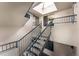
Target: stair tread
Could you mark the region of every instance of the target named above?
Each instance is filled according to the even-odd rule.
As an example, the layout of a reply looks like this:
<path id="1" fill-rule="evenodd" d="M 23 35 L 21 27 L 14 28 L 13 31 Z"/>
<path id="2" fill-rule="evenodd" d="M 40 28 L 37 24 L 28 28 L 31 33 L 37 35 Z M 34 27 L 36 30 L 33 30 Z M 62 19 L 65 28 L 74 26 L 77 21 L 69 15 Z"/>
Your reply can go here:
<path id="1" fill-rule="evenodd" d="M 31 53 L 36 56 L 38 55 L 34 52 L 32 51 L 31 51 L 29 52 Z"/>
<path id="2" fill-rule="evenodd" d="M 40 37 L 48 38 L 48 37 L 43 35 Z"/>
<path id="3" fill-rule="evenodd" d="M 34 46 L 32 47 L 40 51 L 41 49 L 38 47 Z"/>
<path id="4" fill-rule="evenodd" d="M 23 54 L 23 56 L 33 56 L 33 53 L 29 52 L 30 51 L 25 51 Z"/>
<path id="5" fill-rule="evenodd" d="M 45 42 L 41 40 L 38 40 L 36 41 L 43 45 L 45 44 Z"/>
<path id="6" fill-rule="evenodd" d="M 47 38 L 41 37 L 38 38 L 41 40 L 47 40 Z"/>
<path id="7" fill-rule="evenodd" d="M 38 55 L 39 55 L 40 52 L 41 51 L 32 47 L 30 51 Z"/>
<path id="8" fill-rule="evenodd" d="M 39 48 L 40 49 L 42 49 L 43 46 L 39 44 L 36 43 L 32 46 L 35 46 Z"/>
<path id="9" fill-rule="evenodd" d="M 40 45 L 40 43 L 38 42 L 35 43 Z"/>

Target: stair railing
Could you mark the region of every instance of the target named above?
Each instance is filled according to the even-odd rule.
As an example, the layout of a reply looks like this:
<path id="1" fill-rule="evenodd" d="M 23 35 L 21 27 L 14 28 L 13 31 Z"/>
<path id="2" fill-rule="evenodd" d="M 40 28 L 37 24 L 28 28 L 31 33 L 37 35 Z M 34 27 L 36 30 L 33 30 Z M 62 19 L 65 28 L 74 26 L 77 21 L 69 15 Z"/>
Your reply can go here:
<path id="1" fill-rule="evenodd" d="M 40 24 L 38 25 L 32 29 L 32 30 L 27 33 L 20 39 L 16 41 L 11 42 L 4 44 L 0 45 L 0 52 L 6 51 L 11 49 L 14 48 L 18 48 L 19 50 L 19 54 L 17 55 L 20 55 L 25 49 L 31 41 L 34 33 L 37 35 L 37 34 L 41 32 L 41 28 L 40 30 L 41 26 Z M 28 44 L 27 45 L 27 43 L 28 43 Z"/>
<path id="2" fill-rule="evenodd" d="M 30 50 L 33 50 L 31 49 L 36 42 L 36 41 L 40 39 L 40 37 L 45 37 L 46 39 L 46 41 L 43 47 L 42 48 L 42 49 L 39 54 L 36 50 L 35 52 L 40 55 L 41 55 L 41 54 L 43 51 L 45 47 L 45 46 L 49 39 L 51 34 L 51 27 L 50 26 L 46 26 L 45 30 L 44 28 L 43 31 L 38 35 L 37 35 L 33 42 L 30 42 L 30 43 L 26 49 L 30 54 Z M 28 57 L 28 52 L 27 55 Z"/>
<path id="3" fill-rule="evenodd" d="M 68 23 L 72 23 L 72 24 L 78 21 L 76 21 L 76 16 L 78 15 L 75 14 L 73 15 L 65 16 L 61 17 L 53 18 L 53 23 L 56 24 Z"/>
<path id="4" fill-rule="evenodd" d="M 37 26 L 28 33 L 18 41 L 19 54 L 20 56 L 27 47 L 30 43 L 35 36 L 36 38 L 36 34 L 37 36 L 41 31 L 41 25 L 40 24 Z"/>

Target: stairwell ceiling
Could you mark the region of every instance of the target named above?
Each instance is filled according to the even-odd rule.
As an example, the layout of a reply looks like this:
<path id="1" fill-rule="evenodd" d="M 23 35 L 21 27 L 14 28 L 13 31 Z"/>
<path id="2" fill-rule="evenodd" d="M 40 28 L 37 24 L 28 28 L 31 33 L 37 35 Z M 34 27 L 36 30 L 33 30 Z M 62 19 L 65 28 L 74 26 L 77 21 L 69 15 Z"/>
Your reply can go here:
<path id="1" fill-rule="evenodd" d="M 7 27 L 7 26 L 11 27 L 16 26 L 20 27 L 24 25 L 27 19 L 24 17 L 26 13 L 31 6 L 32 2 L 0 2 L 0 26 L 3 27 Z"/>
<path id="2" fill-rule="evenodd" d="M 46 14 L 44 15 L 48 15 L 53 14 L 56 12 L 70 8 L 72 8 L 73 2 L 54 2 L 57 9 L 57 11 Z M 32 9 L 34 8 L 34 7 L 41 3 L 42 2 L 34 2 L 34 3 L 29 11 L 33 14 L 37 16 L 42 16 L 42 14 Z"/>

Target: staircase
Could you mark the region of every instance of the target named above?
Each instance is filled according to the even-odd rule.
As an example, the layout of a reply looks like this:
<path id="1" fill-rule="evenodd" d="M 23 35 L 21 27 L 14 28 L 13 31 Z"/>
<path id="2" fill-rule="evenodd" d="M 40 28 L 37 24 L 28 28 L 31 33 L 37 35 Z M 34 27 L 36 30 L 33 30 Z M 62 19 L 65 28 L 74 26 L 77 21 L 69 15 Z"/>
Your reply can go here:
<path id="1" fill-rule="evenodd" d="M 47 26 L 44 30 L 40 32 L 40 27 L 41 25 L 40 24 L 38 25 L 29 32 L 25 34 L 27 35 L 24 35 L 23 37 L 16 41 L 11 42 L 1 45 L 0 46 L 0 52 L 2 52 L 10 50 L 14 48 L 17 48 L 19 51 L 19 55 L 22 56 L 27 56 L 31 55 L 32 56 L 36 56 L 41 55 L 41 54 L 43 51 L 47 42 L 50 37 L 50 33 L 49 29 L 50 31 L 50 26 Z M 30 36 L 29 38 L 27 37 Z M 28 42 L 26 41 L 29 40 Z M 35 34 L 35 35 L 34 36 L 34 34 Z M 28 44 L 27 45 L 27 43 L 28 43 Z"/>
<path id="2" fill-rule="evenodd" d="M 19 52 L 17 53 L 21 56 L 42 56 L 44 50 L 48 41 L 49 41 L 51 33 L 51 28 L 52 24 L 47 25 L 41 32 L 41 25 L 40 24 L 38 25 L 32 29 L 32 30 L 27 33 L 23 32 L 26 34 L 18 40 L 16 41 L 11 42 L 4 44 L 0 45 L 0 52 L 2 52 L 13 49 L 13 48 L 17 48 Z M 70 22 L 71 21 L 67 22 L 57 22 L 53 24 L 67 23 L 72 23 L 72 21 Z M 71 16 L 65 16 L 70 19 Z M 72 14 L 72 16 L 73 16 L 73 15 Z M 61 18 L 62 18 L 62 17 L 61 16 Z M 57 17 L 57 19 L 58 19 L 58 18 Z M 22 34 L 22 33 L 21 32 L 21 34 Z M 52 44 L 51 43 L 51 45 L 52 45 Z"/>
<path id="3" fill-rule="evenodd" d="M 38 56 L 42 54 L 40 53 L 42 53 L 44 49 L 46 44 L 50 37 L 50 31 L 49 32 L 47 35 L 45 33 L 49 30 L 50 30 L 50 27 L 47 26 L 44 30 L 35 37 L 34 37 L 29 45 L 25 50 L 22 55 L 23 56 Z"/>

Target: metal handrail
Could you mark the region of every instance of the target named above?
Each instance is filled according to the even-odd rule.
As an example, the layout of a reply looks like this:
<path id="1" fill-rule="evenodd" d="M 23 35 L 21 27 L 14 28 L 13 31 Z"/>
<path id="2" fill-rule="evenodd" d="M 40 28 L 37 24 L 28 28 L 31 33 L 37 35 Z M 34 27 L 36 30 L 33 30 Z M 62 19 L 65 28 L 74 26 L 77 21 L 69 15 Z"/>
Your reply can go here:
<path id="1" fill-rule="evenodd" d="M 28 52 L 34 44 L 36 43 L 36 42 L 42 34 L 47 29 L 48 26 L 40 34 L 39 36 L 37 35 L 37 37 L 34 42 L 31 44 L 31 46 L 30 46 L 30 43 L 29 46 L 27 48 L 29 47 Z M 30 47 L 29 46 L 30 46 Z"/>
<path id="2" fill-rule="evenodd" d="M 47 39 L 47 40 L 42 48 L 42 49 L 39 54 L 40 57 L 41 55 L 41 54 L 43 51 L 45 47 L 47 42 L 48 42 L 49 38 L 50 38 L 51 32 L 50 33 Z"/>
<path id="3" fill-rule="evenodd" d="M 22 39 L 34 30 L 39 26 L 40 26 L 40 24 L 38 25 L 30 31 L 24 36 L 19 40 L 18 41 L 22 40 Z"/>
<path id="4" fill-rule="evenodd" d="M 74 14 L 74 15 L 62 16 L 64 17 L 53 18 L 54 19 L 66 18 L 66 17 L 77 16 L 77 14 Z"/>
<path id="5" fill-rule="evenodd" d="M 45 32 L 45 30 L 50 26 L 48 25 L 43 29 L 43 31 L 40 33 L 41 34 L 36 36 L 36 38 L 34 39 L 34 41 L 30 42 L 30 44 L 28 45 L 28 47 L 27 47 L 24 52 L 27 50 L 29 53 L 34 44 L 37 42 L 37 40 L 39 40 L 40 37 L 42 37 L 42 34 Z M 43 47 L 42 47 L 42 49 L 39 54 L 40 55 L 42 51 L 44 50 L 46 43 L 48 42 L 48 40 L 50 38 L 50 35 L 51 35 L 51 31 L 50 32 L 49 34 L 48 37 L 46 37 L 47 40 L 46 41 Z M 50 27 L 51 28 L 51 27 Z M 50 29 L 51 30 L 51 29 Z"/>

